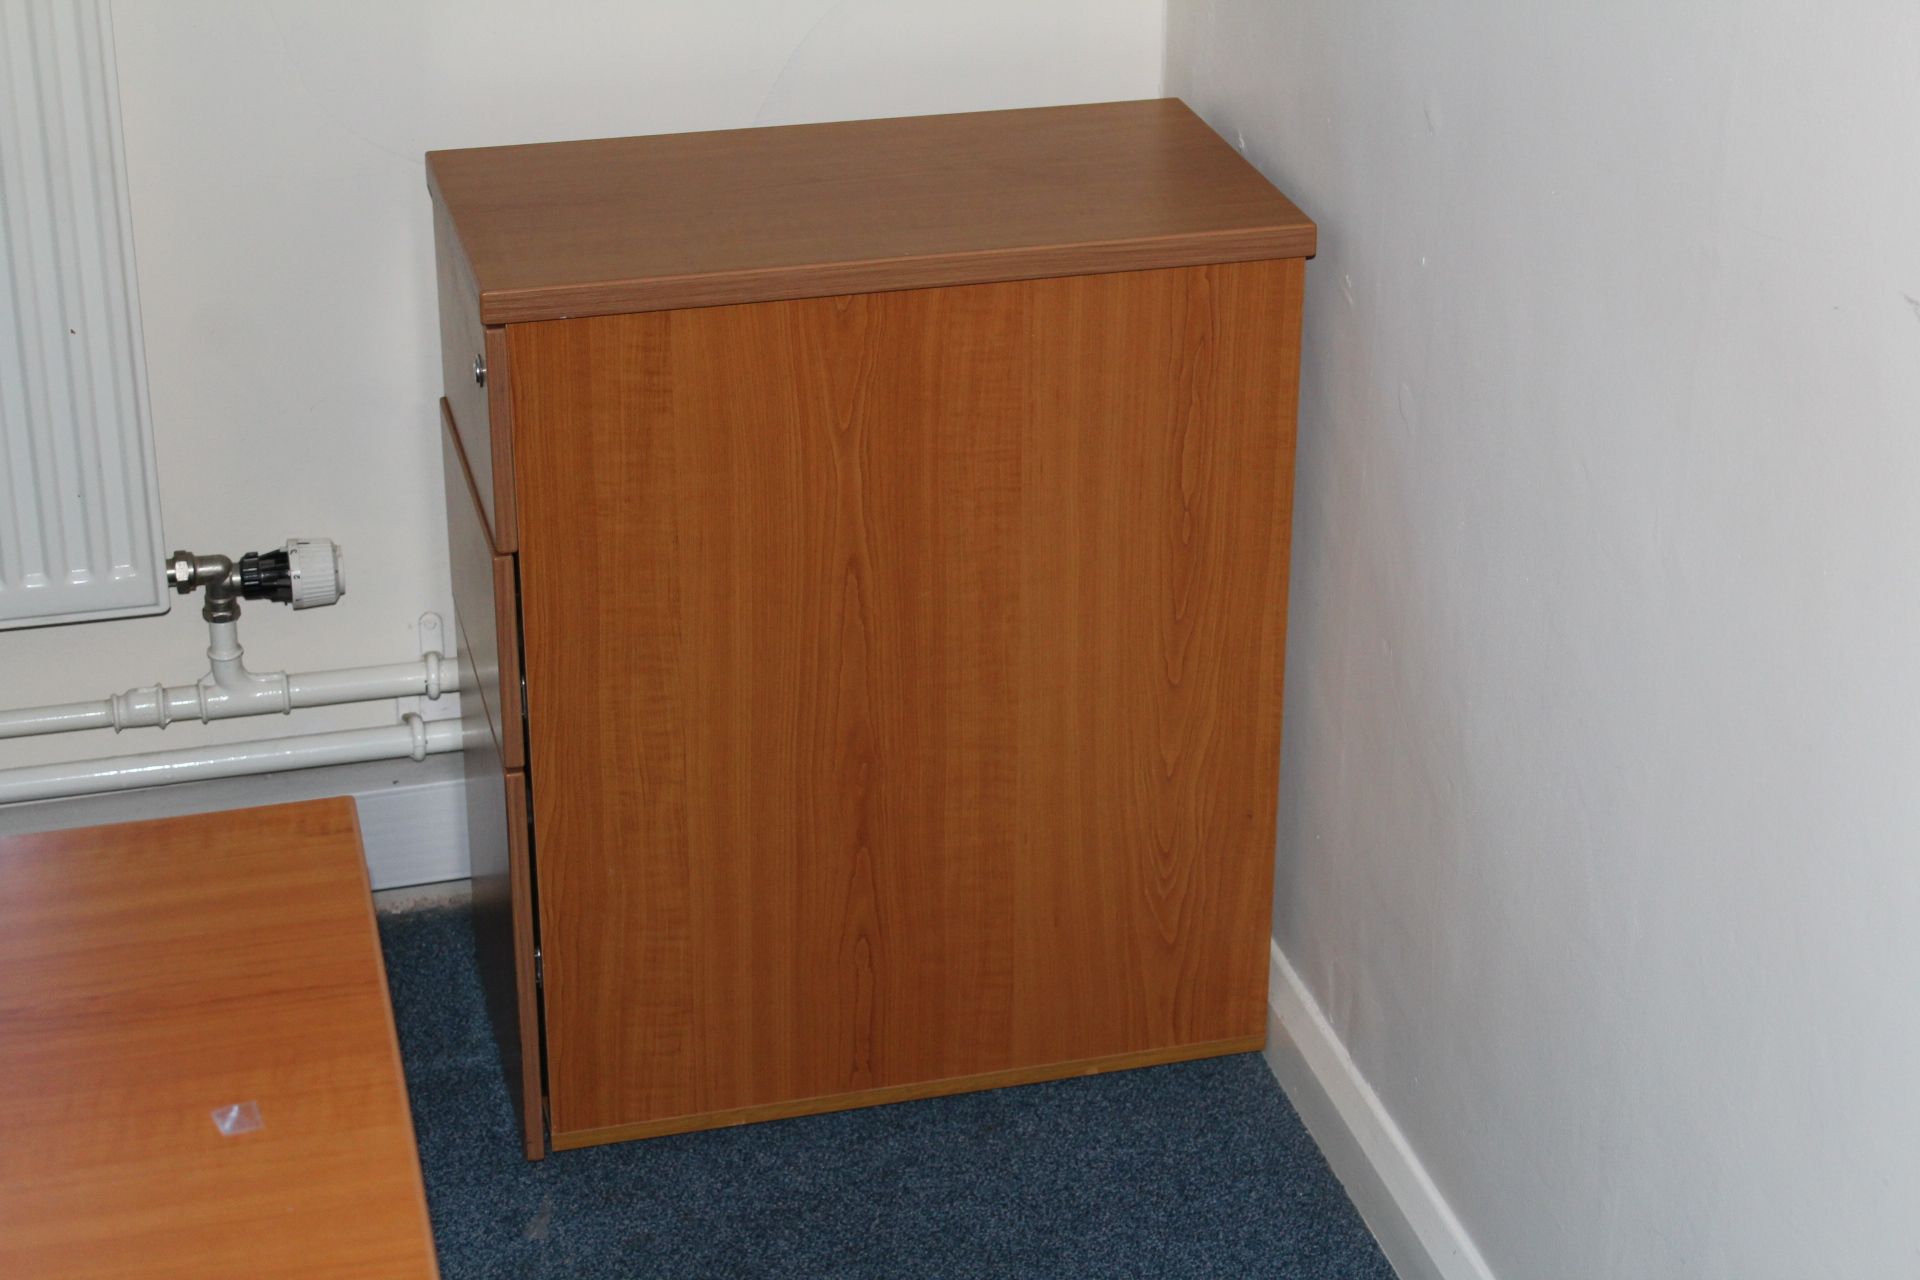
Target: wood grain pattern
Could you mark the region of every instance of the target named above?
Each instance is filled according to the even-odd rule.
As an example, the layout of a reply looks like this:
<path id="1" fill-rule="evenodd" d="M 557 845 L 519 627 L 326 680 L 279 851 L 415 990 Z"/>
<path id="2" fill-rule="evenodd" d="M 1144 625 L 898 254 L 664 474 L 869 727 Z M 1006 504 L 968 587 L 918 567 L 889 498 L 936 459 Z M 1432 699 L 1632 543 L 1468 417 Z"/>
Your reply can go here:
<path id="1" fill-rule="evenodd" d="M 1302 263 L 1283 260 L 608 317 L 509 327 L 518 426 L 522 580 L 552 1128 L 556 1145 L 724 1113 L 1147 1054 L 1255 1041 L 1263 1035 Z"/>
<path id="2" fill-rule="evenodd" d="M 352 801 L 334 800 L 0 839 L 0 1190 L 0 1273 L 12 1278 L 171 1278 L 430 1277 L 438 1274 Z M 214 1128 L 212 1109 L 255 1100 L 264 1123 L 258 1131 L 227 1138 Z"/>
<path id="3" fill-rule="evenodd" d="M 1312 255 L 1314 225 L 1181 102 L 1170 99 L 435 152 L 428 155 L 429 183 L 451 220 L 478 290 L 478 317 L 485 325 L 835 294 Z"/>
<path id="4" fill-rule="evenodd" d="M 459 241 L 444 207 L 435 201 L 434 219 L 444 397 L 472 472 L 491 543 L 503 554 L 517 548 L 517 526 L 513 485 L 510 374 L 503 329 L 481 325 L 478 294 Z M 485 385 L 475 379 L 473 365 L 477 356 L 488 365 Z"/>
<path id="5" fill-rule="evenodd" d="M 470 693 L 482 703 L 505 768 L 524 768 L 524 722 L 521 693 L 518 593 L 514 556 L 497 554 L 488 537 L 477 489 L 447 402 L 442 400 L 442 454 L 451 574 L 456 612 L 471 647 L 470 658 L 462 661 L 463 699 Z"/>

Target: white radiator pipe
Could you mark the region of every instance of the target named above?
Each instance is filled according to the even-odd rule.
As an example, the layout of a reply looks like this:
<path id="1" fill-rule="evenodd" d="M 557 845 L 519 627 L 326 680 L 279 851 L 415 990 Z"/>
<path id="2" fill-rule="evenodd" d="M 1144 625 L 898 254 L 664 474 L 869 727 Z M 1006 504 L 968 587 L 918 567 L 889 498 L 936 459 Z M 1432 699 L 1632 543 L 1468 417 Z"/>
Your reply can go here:
<path id="1" fill-rule="evenodd" d="M 453 720 L 427 722 L 410 713 L 398 725 L 320 733 L 282 738 L 39 766 L 0 770 L 0 803 L 102 793 L 209 778 L 253 775 L 284 770 L 402 758 L 423 759 L 428 756 L 462 749 L 462 724 Z"/>
<path id="2" fill-rule="evenodd" d="M 288 713 L 297 708 L 420 696 L 434 699 L 461 686 L 458 661 L 431 651 L 413 662 L 306 673 L 254 673 L 245 668 L 234 621 L 210 622 L 209 672 L 193 685 L 143 687 L 98 700 L 0 711 L 0 739 L 106 728 L 163 727 L 180 720 L 212 721 L 252 715 Z"/>

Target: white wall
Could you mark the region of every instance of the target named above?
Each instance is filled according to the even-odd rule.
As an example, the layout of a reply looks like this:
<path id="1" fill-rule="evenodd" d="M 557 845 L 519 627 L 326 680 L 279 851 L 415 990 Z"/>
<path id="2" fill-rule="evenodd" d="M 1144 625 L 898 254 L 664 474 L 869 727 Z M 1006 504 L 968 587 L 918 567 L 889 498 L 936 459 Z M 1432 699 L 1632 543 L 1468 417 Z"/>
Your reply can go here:
<path id="1" fill-rule="evenodd" d="M 1920 1275 L 1920 345 L 1920 9 L 1905 1 L 1542 4 L 1524 0 L 1173 0 L 1168 90 L 1186 97 L 1320 222 L 1322 253 L 1310 266 L 1276 934 L 1283 952 L 1496 1274 L 1509 1279 Z"/>
<path id="2" fill-rule="evenodd" d="M 113 12 L 166 535 L 173 545 L 232 552 L 276 546 L 289 534 L 332 536 L 346 547 L 349 594 L 340 606 L 296 615 L 278 606 L 249 605 L 242 630 L 255 666 L 299 669 L 401 660 L 416 652 L 415 619 L 430 608 L 451 618 L 437 431 L 438 362 L 429 211 L 420 154 L 433 148 L 1153 96 L 1160 90 L 1164 3 L 1151 0 L 516 0 L 115 0 Z M 0 707 L 95 697 L 138 683 L 191 680 L 203 666 L 204 627 L 191 600 L 164 617 L 0 634 Z M 294 718 L 0 743 L 0 766 L 393 720 L 391 705 L 301 712 Z"/>

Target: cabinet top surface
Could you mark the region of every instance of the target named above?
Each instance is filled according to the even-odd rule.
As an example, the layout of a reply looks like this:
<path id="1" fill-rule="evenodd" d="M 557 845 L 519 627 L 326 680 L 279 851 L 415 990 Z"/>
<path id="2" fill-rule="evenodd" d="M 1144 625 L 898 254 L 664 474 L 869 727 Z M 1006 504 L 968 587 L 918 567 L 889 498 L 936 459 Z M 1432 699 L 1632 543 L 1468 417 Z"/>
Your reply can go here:
<path id="1" fill-rule="evenodd" d="M 1316 231 L 1311 221 L 1180 101 L 1158 100 L 440 151 L 427 156 L 428 183 L 450 222 L 479 295 L 481 320 L 488 324 L 891 289 L 1312 255 Z"/>

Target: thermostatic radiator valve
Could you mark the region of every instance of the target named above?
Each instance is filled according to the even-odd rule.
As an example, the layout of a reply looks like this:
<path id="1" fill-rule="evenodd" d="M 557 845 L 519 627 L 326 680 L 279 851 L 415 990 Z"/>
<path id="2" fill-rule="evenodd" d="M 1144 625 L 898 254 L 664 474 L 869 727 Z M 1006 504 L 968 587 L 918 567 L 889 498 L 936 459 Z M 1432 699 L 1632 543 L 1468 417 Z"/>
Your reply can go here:
<path id="1" fill-rule="evenodd" d="M 168 559 L 168 578 L 178 592 L 184 595 L 201 588 L 206 592 L 202 615 L 210 622 L 232 621 L 240 615 L 239 599 L 262 599 L 288 603 L 296 610 L 331 605 L 345 595 L 341 551 L 330 539 L 290 539 L 279 550 L 245 553 L 237 563 L 225 556 L 176 551 Z"/>

